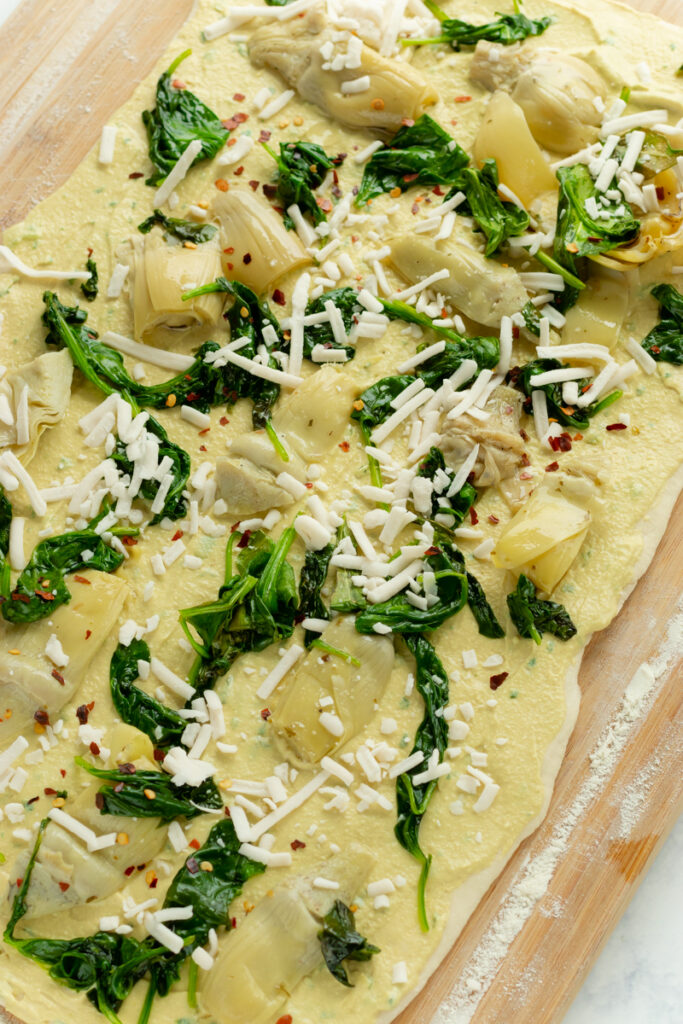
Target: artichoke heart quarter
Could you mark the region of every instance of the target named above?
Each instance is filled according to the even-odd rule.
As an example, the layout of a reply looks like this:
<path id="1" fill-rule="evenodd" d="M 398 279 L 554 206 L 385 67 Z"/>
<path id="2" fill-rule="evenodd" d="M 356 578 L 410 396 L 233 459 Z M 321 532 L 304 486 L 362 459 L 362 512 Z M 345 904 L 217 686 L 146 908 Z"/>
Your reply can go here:
<path id="1" fill-rule="evenodd" d="M 345 653 L 347 657 L 332 654 L 321 664 L 319 649 L 314 648 L 308 653 L 287 685 L 271 717 L 277 743 L 291 762 L 302 767 L 308 767 L 334 752 L 360 732 L 371 719 L 388 683 L 393 664 L 394 651 L 391 639 L 377 635 L 365 636 L 358 633 L 351 618 L 341 617 L 332 622 L 321 635 L 324 642 L 332 648 Z"/>
<path id="2" fill-rule="evenodd" d="M 312 262 L 295 232 L 287 231 L 279 214 L 264 200 L 245 189 L 232 189 L 219 195 L 212 204 L 212 216 L 219 222 L 222 254 L 222 271 L 227 279 L 236 280 L 260 294 L 283 275 Z"/>
<path id="3" fill-rule="evenodd" d="M 266 66 L 278 71 L 287 83 L 302 97 L 339 122 L 352 128 L 364 128 L 390 133 L 397 131 L 406 118 L 416 120 L 427 108 L 438 101 L 438 93 L 411 64 L 384 57 L 364 44 L 360 47 L 359 66 L 334 71 L 320 50 L 333 41 L 334 31 L 320 11 L 315 10 L 295 23 L 267 25 L 259 29 L 252 35 L 249 45 L 249 53 L 253 64 L 258 67 Z M 368 76 L 369 88 L 359 92 L 344 92 L 342 87 L 345 83 Z"/>
<path id="4" fill-rule="evenodd" d="M 496 566 L 522 573 L 529 577 L 542 592 L 551 593 L 568 570 L 578 553 L 589 529 L 591 518 L 590 511 L 556 493 L 551 492 L 541 487 L 534 491 L 530 498 L 514 516 L 501 534 L 492 557 Z"/>
<path id="5" fill-rule="evenodd" d="M 91 662 L 106 640 L 123 606 L 127 588 L 123 580 L 115 575 L 88 570 L 80 574 L 87 584 L 72 583 L 72 601 L 58 608 L 46 619 L 24 625 L 4 624 L 0 652 L 0 705 L 4 716 L 0 723 L 0 743 L 8 743 L 33 723 L 34 713 L 40 709 L 46 710 L 51 719 L 70 700 L 84 681 Z M 51 634 L 56 635 L 70 661 L 58 671 L 44 652 Z"/>
<path id="6" fill-rule="evenodd" d="M 349 903 L 364 884 L 376 859 L 366 848 L 351 843 L 343 854 L 334 855 L 319 865 L 319 870 L 309 878 L 298 880 L 292 887 L 282 886 L 262 899 L 251 913 L 233 930 L 221 938 L 214 968 L 203 977 L 200 992 L 201 1007 L 219 1024 L 273 1024 L 296 986 L 324 961 L 318 936 L 324 915 L 329 912 L 336 898 Z M 339 885 L 333 893 L 316 891 L 312 883 L 317 874 Z"/>
<path id="7" fill-rule="evenodd" d="M 224 299 L 220 293 L 210 293 L 185 301 L 181 298 L 185 292 L 212 282 L 221 274 L 220 254 L 213 245 L 205 243 L 193 248 L 167 243 L 159 231 L 153 231 L 147 236 L 133 239 L 133 261 L 134 273 L 131 293 L 133 308 L 135 337 L 143 340 L 153 336 L 158 331 L 175 331 L 214 325 L 221 315 Z"/>
<path id="8" fill-rule="evenodd" d="M 73 365 L 68 350 L 46 352 L 18 369 L 10 371 L 0 383 L 0 394 L 5 396 L 14 414 L 12 424 L 0 419 L 0 449 L 11 446 L 14 452 L 24 463 L 28 463 L 35 455 L 40 437 L 47 427 L 55 425 L 63 418 L 69 403 L 73 370 Z M 22 405 L 24 424 L 20 425 Z"/>

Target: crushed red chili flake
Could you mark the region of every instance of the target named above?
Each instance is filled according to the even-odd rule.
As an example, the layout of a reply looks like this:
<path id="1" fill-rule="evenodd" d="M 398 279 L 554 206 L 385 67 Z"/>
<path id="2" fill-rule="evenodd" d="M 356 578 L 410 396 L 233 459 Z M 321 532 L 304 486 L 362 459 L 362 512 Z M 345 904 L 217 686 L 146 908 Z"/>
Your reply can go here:
<path id="1" fill-rule="evenodd" d="M 33 719 L 40 725 L 44 727 L 48 726 L 50 724 L 49 720 L 49 716 L 47 711 L 43 709 L 38 709 L 34 714 Z"/>
<path id="2" fill-rule="evenodd" d="M 476 525 L 479 521 L 478 515 L 474 507 L 470 507 L 469 512 L 470 519 L 472 525 Z"/>
<path id="3" fill-rule="evenodd" d="M 414 202 L 411 207 L 411 213 L 416 216 L 419 211 L 419 206 L 417 202 Z"/>
<path id="4" fill-rule="evenodd" d="M 438 196 L 442 196 L 445 194 L 444 192 L 439 185 L 436 185 L 432 190 L 433 194 L 437 195 Z"/>
<path id="5" fill-rule="evenodd" d="M 415 123 L 414 119 L 408 117 L 404 117 L 401 122 L 402 126 L 408 127 L 412 127 Z"/>
<path id="6" fill-rule="evenodd" d="M 254 192 L 258 189 L 259 185 L 260 184 L 258 180 L 253 179 L 248 182 L 248 183 Z"/>
<path id="7" fill-rule="evenodd" d="M 305 843 L 297 839 L 296 839 L 290 843 L 291 848 L 295 851 L 302 849 L 306 847 Z"/>
<path id="8" fill-rule="evenodd" d="M 130 877 L 135 870 L 135 866 L 131 866 L 127 868 L 126 868 L 124 872 L 125 876 Z"/>
<path id="9" fill-rule="evenodd" d="M 230 246 L 222 250 L 224 253 L 229 255 L 234 253 L 234 247 Z"/>
<path id="10" fill-rule="evenodd" d="M 230 924 L 233 929 L 237 927 L 237 921 L 235 917 L 230 918 Z"/>
<path id="11" fill-rule="evenodd" d="M 47 601 L 53 601 L 55 596 L 51 592 L 40 589 L 35 589 L 34 593 L 38 596 Z"/>
<path id="12" fill-rule="evenodd" d="M 559 468 L 559 464 L 556 460 L 546 466 L 545 469 L 546 472 L 556 472 Z"/>
<path id="13" fill-rule="evenodd" d="M 338 446 L 342 451 L 347 452 L 350 450 L 350 445 L 348 441 L 342 441 Z"/>
<path id="14" fill-rule="evenodd" d="M 182 538 L 184 534 L 182 529 L 178 529 L 173 535 L 172 537 L 172 541 L 176 541 Z"/>
<path id="15" fill-rule="evenodd" d="M 508 672 L 503 672 L 496 675 L 491 675 L 489 684 L 491 689 L 495 691 L 505 680 L 509 674 Z"/>
<path id="16" fill-rule="evenodd" d="M 128 175 L 129 179 L 136 179 L 144 177 L 144 173 L 142 172 L 133 172 Z"/>
<path id="17" fill-rule="evenodd" d="M 276 198 L 278 190 L 277 186 L 269 183 L 264 183 L 262 186 L 262 190 L 267 199 L 272 201 Z"/>
<path id="18" fill-rule="evenodd" d="M 77 574 L 74 574 L 73 579 L 77 582 L 84 585 L 91 585 L 91 581 Z"/>
<path id="19" fill-rule="evenodd" d="M 284 306 L 286 302 L 286 297 L 284 293 L 280 289 L 276 289 L 273 293 L 272 298 L 275 303 L 279 305 Z"/>
<path id="20" fill-rule="evenodd" d="M 330 199 L 325 197 L 316 197 L 317 206 L 326 213 L 330 213 L 332 211 L 333 207 L 332 203 Z"/>
<path id="21" fill-rule="evenodd" d="M 59 672 L 56 668 L 51 671 L 52 677 L 56 679 L 60 685 L 64 685 L 65 681 L 63 676 Z"/>
<path id="22" fill-rule="evenodd" d="M 70 883 L 62 882 L 61 881 L 57 884 L 59 884 L 60 889 L 62 892 L 66 892 L 70 887 Z"/>
<path id="23" fill-rule="evenodd" d="M 244 170 L 244 165 L 240 165 L 239 167 L 235 169 L 233 173 L 234 173 L 235 176 L 240 176 L 243 174 Z"/>
<path id="24" fill-rule="evenodd" d="M 165 752 L 159 748 L 155 748 L 153 755 L 155 761 L 159 763 L 165 759 Z"/>
<path id="25" fill-rule="evenodd" d="M 215 187 L 219 190 L 226 193 L 229 189 L 229 183 L 224 178 L 220 178 L 215 180 Z"/>
<path id="26" fill-rule="evenodd" d="M 656 191 L 657 199 L 661 201 L 665 198 L 665 190 L 663 186 L 656 186 Z"/>
<path id="27" fill-rule="evenodd" d="M 35 796 L 27 801 L 27 805 L 31 805 L 39 800 L 40 798 L 39 796 Z"/>
<path id="28" fill-rule="evenodd" d="M 233 100 L 236 102 L 243 102 L 245 98 L 245 95 L 239 92 L 236 92 L 233 96 Z"/>
<path id="29" fill-rule="evenodd" d="M 463 95 L 458 95 L 454 97 L 454 103 L 463 103 L 472 101 L 472 96 L 467 94 L 461 94 Z"/>
<path id="30" fill-rule="evenodd" d="M 95 803 L 98 810 L 102 811 L 104 807 L 104 795 L 98 792 L 95 796 Z M 114 787 L 116 792 L 117 787 Z"/>
<path id="31" fill-rule="evenodd" d="M 313 483 L 309 481 L 308 480 L 305 484 L 305 487 L 308 489 L 313 489 Z"/>
<path id="32" fill-rule="evenodd" d="M 266 721 L 271 717 L 271 713 L 270 709 L 266 708 L 260 710 L 260 717 L 265 721 Z"/>
<path id="33" fill-rule="evenodd" d="M 252 260 L 252 255 L 249 253 L 245 253 L 242 260 L 245 265 L 251 264 Z"/>
<path id="34" fill-rule="evenodd" d="M 266 142 L 270 140 L 272 135 L 271 131 L 265 129 L 261 129 L 258 142 Z"/>
<path id="35" fill-rule="evenodd" d="M 561 451 L 565 452 L 572 450 L 572 443 L 570 435 L 566 432 L 556 437 L 549 437 L 548 441 L 551 447 L 554 452 Z"/>
<path id="36" fill-rule="evenodd" d="M 89 749 L 93 756 L 99 756 L 100 752 L 100 747 L 94 741 L 89 744 Z"/>
<path id="37" fill-rule="evenodd" d="M 513 339 L 518 340 L 520 336 L 520 330 L 518 326 L 517 325 L 513 325 L 512 332 Z"/>
<path id="38" fill-rule="evenodd" d="M 414 173 L 409 173 L 402 176 L 402 180 L 406 183 L 411 183 L 416 180 L 419 176 L 419 171 Z"/>
<path id="39" fill-rule="evenodd" d="M 248 546 L 252 531 L 246 529 L 237 544 L 238 548 L 242 549 Z"/>
<path id="40" fill-rule="evenodd" d="M 606 431 L 612 431 L 623 430 L 627 429 L 627 424 L 621 423 L 613 423 L 606 426 Z"/>
<path id="41" fill-rule="evenodd" d="M 495 525 L 499 523 L 499 518 L 493 514 L 491 514 L 487 517 L 489 522 Z"/>
<path id="42" fill-rule="evenodd" d="M 432 546 L 426 550 L 425 553 L 426 556 L 430 556 L 435 555 L 440 553 L 440 549 L 436 546 Z"/>
<path id="43" fill-rule="evenodd" d="M 86 640 L 89 639 L 92 634 L 92 632 L 89 628 L 87 631 L 86 629 L 85 638 Z"/>
<path id="44" fill-rule="evenodd" d="M 137 538 L 128 535 L 121 537 L 122 543 L 126 546 L 136 546 L 138 542 Z"/>
<path id="45" fill-rule="evenodd" d="M 88 722 L 89 714 L 90 710 L 87 705 L 83 704 L 77 708 L 76 712 L 76 716 L 81 724 L 85 724 Z"/>
<path id="46" fill-rule="evenodd" d="M 122 782 L 118 782 L 113 788 L 114 788 L 114 792 L 118 793 L 122 792 L 126 785 Z"/>
<path id="47" fill-rule="evenodd" d="M 221 426 L 225 426 L 226 425 L 230 422 L 228 418 L 224 416 L 221 416 L 219 422 Z"/>
<path id="48" fill-rule="evenodd" d="M 291 1015 L 287 1014 L 282 1016 L 277 1020 L 276 1024 L 292 1024 L 293 1019 Z"/>
<path id="49" fill-rule="evenodd" d="M 186 866 L 188 871 L 192 876 L 198 873 L 200 869 L 197 861 L 194 857 L 190 857 L 186 862 Z M 197 847 L 199 849 L 199 843 Z"/>

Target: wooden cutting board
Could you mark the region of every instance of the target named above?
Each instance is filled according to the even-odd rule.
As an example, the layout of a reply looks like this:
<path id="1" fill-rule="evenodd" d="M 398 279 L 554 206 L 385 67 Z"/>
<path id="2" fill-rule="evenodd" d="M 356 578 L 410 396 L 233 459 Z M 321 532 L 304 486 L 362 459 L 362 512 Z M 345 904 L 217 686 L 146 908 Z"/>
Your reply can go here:
<path id="1" fill-rule="evenodd" d="M 683 802 L 683 696 L 674 664 L 662 678 L 650 708 L 630 724 L 621 711 L 624 688 L 640 664 L 658 654 L 683 584 L 679 553 L 683 548 L 683 503 L 680 499 L 669 528 L 650 567 L 612 626 L 592 640 L 581 667 L 582 707 L 543 827 L 523 844 L 481 902 L 455 946 L 425 990 L 400 1017 L 400 1024 L 426 1024 L 469 967 L 479 964 L 483 994 L 471 1020 L 477 1024 L 558 1024 L 675 820 Z M 24 0 L 0 32 L 0 81 L 4 82 L 0 121 L 0 159 L 3 170 L 0 228 L 23 218 L 32 205 L 64 181 L 99 137 L 101 127 L 147 73 L 192 9 L 192 0 L 76 0 L 55 4 L 50 0 Z M 542 857 L 556 865 L 544 894 L 534 905 L 523 873 L 530 859 Z M 683 4 L 678 0 L 631 0 L 632 5 L 683 24 Z M 608 770 L 592 756 L 609 726 L 623 749 Z M 517 935 L 511 926 L 516 908 L 525 920 Z M 577 794 L 589 792 L 592 799 L 581 801 L 577 814 Z M 496 955 L 505 950 L 512 939 L 498 968 Z"/>

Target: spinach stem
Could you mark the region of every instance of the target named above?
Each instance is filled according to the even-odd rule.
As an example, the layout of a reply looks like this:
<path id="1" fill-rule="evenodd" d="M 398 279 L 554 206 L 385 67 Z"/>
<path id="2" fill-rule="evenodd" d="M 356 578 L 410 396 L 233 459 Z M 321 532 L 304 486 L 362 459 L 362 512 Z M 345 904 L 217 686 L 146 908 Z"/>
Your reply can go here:
<path id="1" fill-rule="evenodd" d="M 279 458 L 284 462 L 289 462 L 290 458 L 289 453 L 280 439 L 272 423 L 270 418 L 266 423 L 265 429 L 270 440 Z"/>
<path id="2" fill-rule="evenodd" d="M 156 979 L 152 973 L 144 1002 L 140 1014 L 138 1021 L 138 1024 L 148 1024 L 154 999 L 156 994 Z"/>
<path id="3" fill-rule="evenodd" d="M 198 966 L 194 960 L 191 960 L 189 966 L 188 989 L 187 1000 L 188 998 L 188 1006 L 192 1009 L 197 1009 L 197 992 L 198 970 Z"/>

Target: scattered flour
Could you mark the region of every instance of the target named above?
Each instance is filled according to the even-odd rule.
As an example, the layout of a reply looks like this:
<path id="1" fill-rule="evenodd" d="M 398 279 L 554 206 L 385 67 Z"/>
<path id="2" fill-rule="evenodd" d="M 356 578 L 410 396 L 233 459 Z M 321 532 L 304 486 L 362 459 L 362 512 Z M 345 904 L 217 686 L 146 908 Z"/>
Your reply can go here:
<path id="1" fill-rule="evenodd" d="M 468 966 L 432 1018 L 431 1024 L 469 1024 L 478 1005 L 498 970 L 510 946 L 545 894 L 560 860 L 567 849 L 573 831 L 613 773 L 631 734 L 634 724 L 653 704 L 659 688 L 658 682 L 683 652 L 683 610 L 680 606 L 677 614 L 670 620 L 661 650 L 655 658 L 639 667 L 625 690 L 621 706 L 603 732 L 590 756 L 589 774 L 572 804 L 563 813 L 546 846 L 540 853 L 526 857 L 497 915 L 469 961 Z M 654 779 L 656 766 L 653 762 L 642 774 L 640 788 L 636 779 L 627 792 L 628 801 L 620 823 L 621 830 L 637 821 Z"/>

